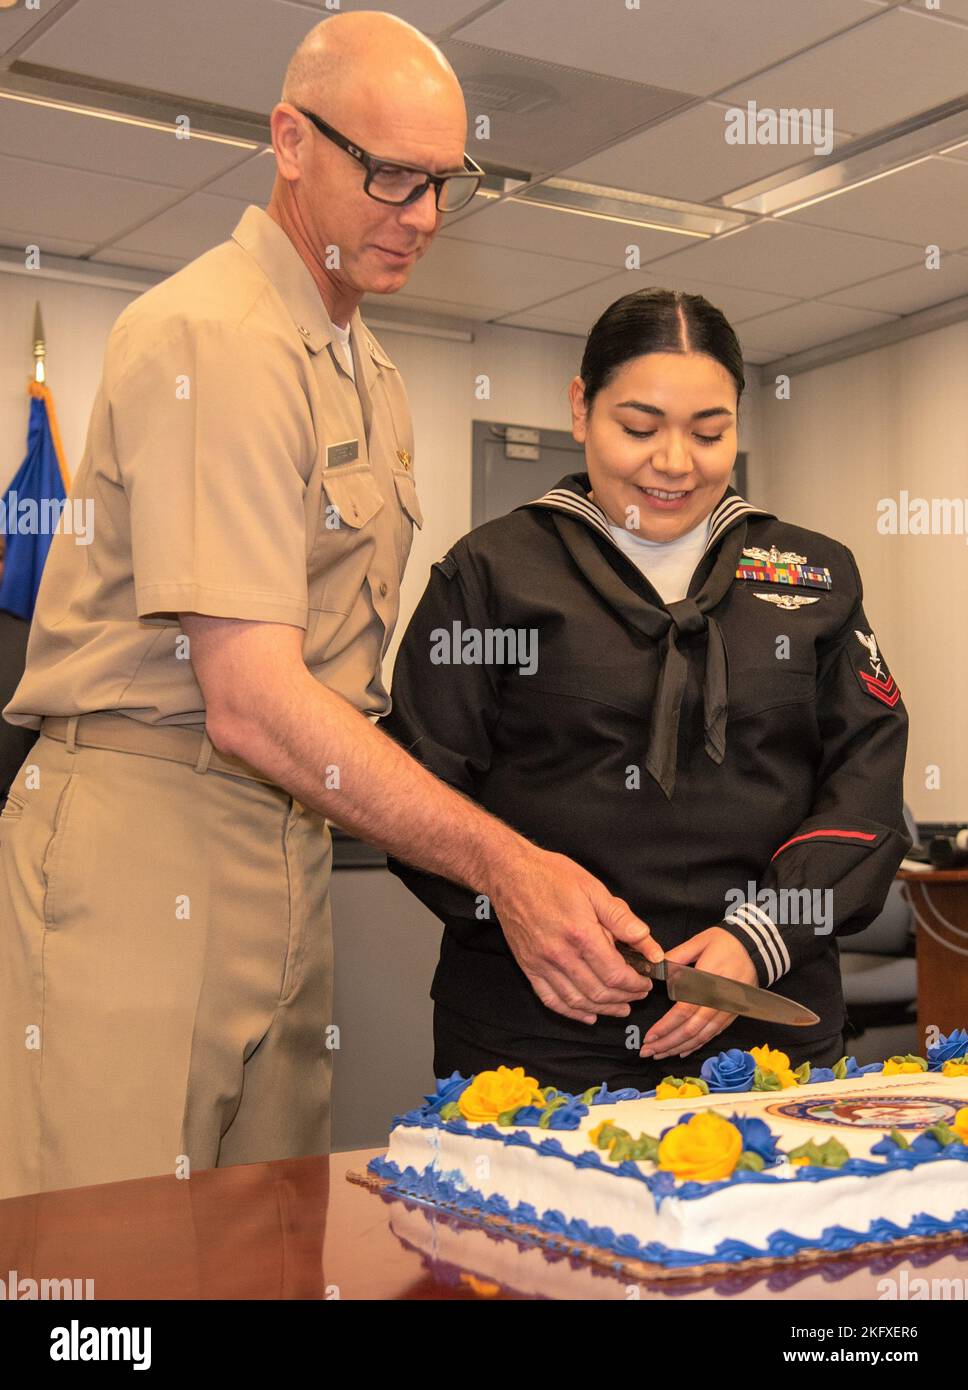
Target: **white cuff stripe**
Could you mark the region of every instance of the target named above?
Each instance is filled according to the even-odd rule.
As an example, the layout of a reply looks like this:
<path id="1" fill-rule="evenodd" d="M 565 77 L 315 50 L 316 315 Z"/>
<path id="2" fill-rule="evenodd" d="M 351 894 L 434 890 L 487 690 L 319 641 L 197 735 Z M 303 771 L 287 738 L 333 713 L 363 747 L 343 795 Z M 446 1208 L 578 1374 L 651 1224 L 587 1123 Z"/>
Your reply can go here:
<path id="1" fill-rule="evenodd" d="M 741 911 L 745 908 L 749 920 L 759 922 L 766 931 L 767 938 L 774 941 L 780 957 L 780 975 L 785 974 L 792 968 L 788 951 L 784 940 L 778 928 L 766 912 L 753 902 L 748 902 L 737 910 Z"/>
<path id="2" fill-rule="evenodd" d="M 737 908 L 730 919 L 737 924 L 747 923 L 752 927 L 758 929 L 763 939 L 773 952 L 777 978 L 791 970 L 792 964 L 785 942 L 779 930 L 767 913 L 754 902 L 748 901 Z"/>
<path id="3" fill-rule="evenodd" d="M 724 919 L 744 931 L 756 946 L 765 965 L 767 974 L 766 983 L 767 987 L 773 984 L 777 977 L 774 962 L 768 954 L 761 939 L 752 928 L 743 921 L 734 916 Z"/>
<path id="4" fill-rule="evenodd" d="M 723 920 L 741 928 L 757 946 L 766 966 L 767 984 L 774 984 L 790 967 L 790 958 L 783 940 L 769 916 L 754 902 L 745 902 Z"/>

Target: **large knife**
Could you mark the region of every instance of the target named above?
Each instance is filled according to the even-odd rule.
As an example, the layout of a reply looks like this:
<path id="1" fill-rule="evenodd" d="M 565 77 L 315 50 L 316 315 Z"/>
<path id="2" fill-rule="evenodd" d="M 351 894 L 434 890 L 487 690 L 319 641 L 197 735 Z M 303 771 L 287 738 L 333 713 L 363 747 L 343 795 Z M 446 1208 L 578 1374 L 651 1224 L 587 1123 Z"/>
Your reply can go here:
<path id="1" fill-rule="evenodd" d="M 615 941 L 617 950 L 640 975 L 664 982 L 670 1000 L 709 1007 L 717 1010 L 760 1020 L 792 1026 L 806 1026 L 820 1022 L 819 1016 L 804 1006 L 782 995 L 667 959 L 654 963 L 626 944 Z"/>

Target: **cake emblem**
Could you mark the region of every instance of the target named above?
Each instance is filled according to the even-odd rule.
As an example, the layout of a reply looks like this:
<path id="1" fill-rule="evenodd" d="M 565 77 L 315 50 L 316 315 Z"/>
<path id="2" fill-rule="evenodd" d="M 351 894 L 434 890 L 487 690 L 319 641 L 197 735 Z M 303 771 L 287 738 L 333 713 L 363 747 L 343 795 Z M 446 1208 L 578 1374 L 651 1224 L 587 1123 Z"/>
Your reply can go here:
<path id="1" fill-rule="evenodd" d="M 939 1123 L 951 1124 L 960 1107 L 960 1101 L 933 1096 L 899 1096 L 891 1098 L 883 1094 L 860 1095 L 776 1103 L 766 1107 L 771 1114 L 814 1124 L 889 1131 L 894 1130 L 922 1130 Z"/>

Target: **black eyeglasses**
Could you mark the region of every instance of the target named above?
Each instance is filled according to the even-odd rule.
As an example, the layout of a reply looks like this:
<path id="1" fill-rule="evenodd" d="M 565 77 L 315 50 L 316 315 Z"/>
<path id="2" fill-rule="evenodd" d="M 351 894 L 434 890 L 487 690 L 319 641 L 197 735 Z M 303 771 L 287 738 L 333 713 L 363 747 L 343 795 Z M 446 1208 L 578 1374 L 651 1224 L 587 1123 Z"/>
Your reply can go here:
<path id="1" fill-rule="evenodd" d="M 422 196 L 430 185 L 434 185 L 435 203 L 440 212 L 453 212 L 467 205 L 477 191 L 486 172 L 465 152 L 463 171 L 437 175 L 419 167 L 396 161 L 391 162 L 371 155 L 339 132 L 314 113 L 301 107 L 296 107 L 325 136 L 357 160 L 365 168 L 364 192 L 381 203 L 401 206 L 412 203 Z"/>

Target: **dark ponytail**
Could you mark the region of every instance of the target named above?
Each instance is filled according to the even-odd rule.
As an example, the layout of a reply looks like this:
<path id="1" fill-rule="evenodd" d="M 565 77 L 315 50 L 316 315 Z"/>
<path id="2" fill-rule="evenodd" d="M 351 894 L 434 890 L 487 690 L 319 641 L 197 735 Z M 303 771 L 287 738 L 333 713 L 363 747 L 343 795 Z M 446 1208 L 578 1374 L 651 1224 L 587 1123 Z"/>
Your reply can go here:
<path id="1" fill-rule="evenodd" d="M 594 398 L 622 365 L 638 356 L 650 353 L 704 353 L 718 361 L 731 375 L 736 385 L 738 402 L 745 388 L 742 352 L 734 331 L 722 312 L 702 296 L 659 288 L 650 288 L 627 294 L 612 303 L 594 324 L 587 338 L 580 368 L 586 403 L 590 409 Z"/>

